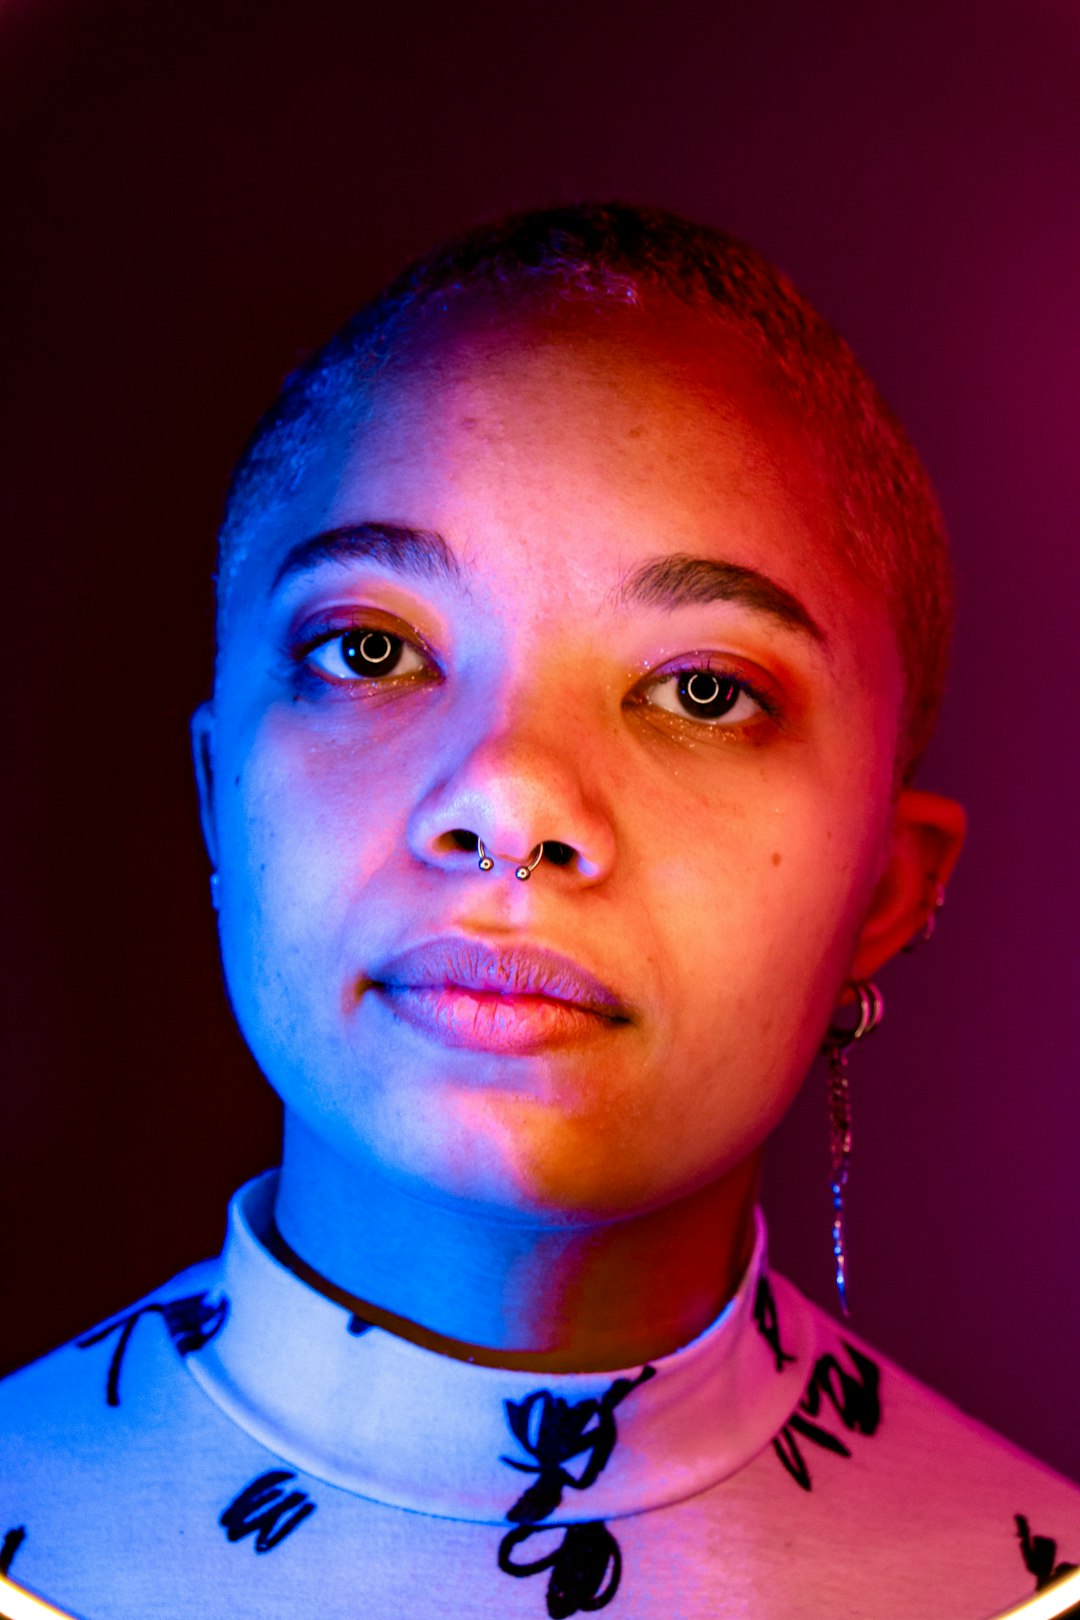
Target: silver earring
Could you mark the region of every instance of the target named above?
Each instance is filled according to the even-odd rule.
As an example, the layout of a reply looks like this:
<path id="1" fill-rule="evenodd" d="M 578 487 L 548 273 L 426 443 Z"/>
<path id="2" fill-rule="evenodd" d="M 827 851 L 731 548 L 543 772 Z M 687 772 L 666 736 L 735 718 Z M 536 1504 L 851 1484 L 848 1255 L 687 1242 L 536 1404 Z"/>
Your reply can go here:
<path id="1" fill-rule="evenodd" d="M 937 878 L 931 878 L 932 886 L 931 894 L 932 900 L 931 906 L 926 914 L 923 926 L 903 948 L 905 953 L 912 953 L 931 941 L 935 931 L 937 916 L 945 902 L 945 890 L 943 884 Z"/>
<path id="2" fill-rule="evenodd" d="M 884 1015 L 884 1000 L 878 987 L 870 981 L 858 981 L 851 986 L 858 1004 L 858 1019 L 851 1029 L 830 1025 L 822 1050 L 828 1061 L 828 1083 L 832 1180 L 831 1189 L 833 1209 L 832 1238 L 836 1283 L 842 1314 L 848 1316 L 844 1196 L 849 1173 L 852 1135 L 847 1056 L 851 1048 L 878 1027 Z"/>
<path id="3" fill-rule="evenodd" d="M 214 910 L 217 911 L 220 909 L 220 874 L 216 871 L 211 872 L 209 882 L 211 903 Z"/>

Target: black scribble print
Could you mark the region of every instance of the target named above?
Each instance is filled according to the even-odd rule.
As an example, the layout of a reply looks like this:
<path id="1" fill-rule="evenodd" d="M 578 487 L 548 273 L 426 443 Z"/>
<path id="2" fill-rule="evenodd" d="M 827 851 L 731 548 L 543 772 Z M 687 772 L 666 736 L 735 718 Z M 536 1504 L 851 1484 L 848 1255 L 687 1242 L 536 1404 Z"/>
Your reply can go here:
<path id="1" fill-rule="evenodd" d="M 109 1367 L 106 1386 L 106 1403 L 117 1408 L 120 1403 L 119 1384 L 121 1367 L 132 1334 L 140 1318 L 153 1313 L 160 1313 L 178 1354 L 185 1356 L 204 1347 L 222 1329 L 228 1313 L 228 1300 L 223 1296 L 211 1303 L 205 1291 L 196 1295 L 146 1305 L 112 1321 L 77 1341 L 77 1347 L 83 1349 L 96 1345 L 115 1332 L 117 1337 Z"/>
<path id="2" fill-rule="evenodd" d="M 614 1411 L 632 1392 L 655 1375 L 655 1369 L 647 1365 L 635 1380 L 617 1378 L 601 1398 L 569 1402 L 542 1389 L 521 1402 L 506 1402 L 507 1419 L 514 1436 L 535 1461 L 523 1462 L 505 1456 L 501 1459 L 514 1469 L 539 1476 L 506 1514 L 511 1522 L 531 1524 L 547 1517 L 560 1506 L 565 1487 L 583 1491 L 594 1483 L 610 1458 L 618 1437 Z M 579 1458 L 585 1460 L 577 1473 L 566 1466 Z"/>
<path id="3" fill-rule="evenodd" d="M 316 1510 L 316 1505 L 302 1490 L 285 1491 L 284 1486 L 296 1477 L 295 1473 L 285 1470 L 271 1470 L 253 1480 L 220 1515 L 219 1523 L 225 1529 L 228 1541 L 232 1543 L 254 1533 L 254 1551 L 259 1554 L 267 1552 L 277 1546 Z"/>
<path id="4" fill-rule="evenodd" d="M 1015 1519 L 1022 1555 L 1026 1568 L 1035 1577 L 1035 1592 L 1041 1591 L 1077 1569 L 1077 1565 L 1065 1562 L 1057 1562 L 1057 1544 L 1054 1539 L 1040 1535 L 1032 1536 L 1028 1519 L 1023 1514 L 1016 1514 Z M 1080 1616 L 1080 1603 L 1067 1610 L 1061 1620 L 1068 1620 L 1068 1616 Z"/>
<path id="5" fill-rule="evenodd" d="M 621 1576 L 622 1560 L 618 1543 L 602 1521 L 573 1525 L 561 1532 L 557 1529 L 525 1526 L 511 1531 L 504 1537 L 499 1549 L 499 1567 L 506 1573 L 522 1578 L 551 1570 L 547 1593 L 547 1611 L 552 1620 L 562 1620 L 579 1612 L 594 1612 L 606 1606 L 615 1595 Z M 511 1555 L 519 1544 L 535 1536 L 558 1537 L 563 1537 L 550 1552 L 524 1563 L 516 1563 Z"/>
<path id="6" fill-rule="evenodd" d="M 754 1304 L 754 1319 L 760 1333 L 773 1352 L 777 1372 L 781 1372 L 786 1364 L 795 1362 L 798 1357 L 782 1349 L 780 1329 L 775 1299 L 768 1277 L 763 1273 L 759 1280 Z"/>
<path id="7" fill-rule="evenodd" d="M 0 1575 L 7 1575 L 11 1567 L 14 1557 L 25 1540 L 27 1532 L 24 1526 L 19 1526 L 8 1530 L 4 1536 L 2 1546 L 0 1546 Z"/>
<path id="8" fill-rule="evenodd" d="M 826 1354 L 818 1359 L 802 1401 L 773 1442 L 774 1449 L 784 1467 L 802 1489 L 809 1491 L 812 1487 L 811 1474 L 799 1442 L 799 1437 L 842 1457 L 851 1457 L 850 1448 L 828 1428 L 812 1420 L 820 1415 L 824 1400 L 830 1404 L 845 1430 L 868 1436 L 875 1434 L 881 1415 L 879 1389 L 881 1372 L 876 1363 L 846 1342 L 841 1341 L 856 1370 L 854 1374 L 843 1367 L 834 1355 Z"/>
<path id="9" fill-rule="evenodd" d="M 347 1327 L 348 1333 L 353 1336 L 362 1336 L 371 1330 L 373 1325 L 354 1313 L 349 1316 Z"/>
<path id="10" fill-rule="evenodd" d="M 655 1369 L 647 1365 L 635 1379 L 616 1378 L 601 1398 L 570 1402 L 541 1389 L 520 1402 L 505 1402 L 507 1418 L 512 1433 L 533 1461 L 525 1462 L 504 1455 L 501 1460 L 521 1472 L 538 1476 L 507 1512 L 507 1519 L 518 1527 L 504 1535 L 497 1554 L 500 1570 L 520 1578 L 550 1571 L 547 1593 L 547 1612 L 555 1620 L 603 1608 L 613 1600 L 621 1578 L 622 1556 L 614 1536 L 601 1521 L 555 1529 L 541 1523 L 560 1507 L 565 1489 L 583 1491 L 593 1485 L 610 1459 L 618 1438 L 614 1410 L 636 1389 L 655 1376 Z M 555 1547 L 535 1558 L 518 1562 L 512 1554 L 536 1535 L 562 1537 Z"/>

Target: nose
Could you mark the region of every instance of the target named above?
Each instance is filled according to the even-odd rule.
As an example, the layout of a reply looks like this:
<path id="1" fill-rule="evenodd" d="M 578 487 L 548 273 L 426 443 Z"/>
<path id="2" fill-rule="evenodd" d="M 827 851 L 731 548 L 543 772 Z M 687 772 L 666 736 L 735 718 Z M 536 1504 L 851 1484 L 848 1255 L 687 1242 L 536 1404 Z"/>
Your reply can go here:
<path id="1" fill-rule="evenodd" d="M 557 737 L 503 725 L 466 746 L 420 801 L 408 823 L 408 840 L 412 853 L 423 862 L 453 871 L 479 867 L 481 851 L 494 865 L 481 868 L 495 876 L 551 866 L 563 869 L 588 882 L 597 883 L 612 869 L 615 841 L 611 820 L 596 792 L 596 784 L 586 779 L 578 748 L 570 741 L 561 746 Z"/>

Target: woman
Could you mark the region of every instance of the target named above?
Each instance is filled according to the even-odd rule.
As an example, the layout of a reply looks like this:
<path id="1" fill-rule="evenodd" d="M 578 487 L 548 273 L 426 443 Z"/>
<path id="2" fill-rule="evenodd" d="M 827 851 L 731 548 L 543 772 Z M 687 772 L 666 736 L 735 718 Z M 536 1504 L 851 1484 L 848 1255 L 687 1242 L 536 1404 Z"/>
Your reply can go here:
<path id="1" fill-rule="evenodd" d="M 948 566 L 939 514 L 916 455 L 843 344 L 760 256 L 717 233 L 665 215 L 613 206 L 528 215 L 462 239 L 414 267 L 291 380 L 240 462 L 222 530 L 215 694 L 194 720 L 195 757 L 228 987 L 242 1031 L 286 1108 L 282 1168 L 236 1195 L 225 1252 L 6 1384 L 3 1507 L 13 1574 L 83 1615 L 575 1615 L 985 1615 L 1058 1576 L 1080 1551 L 1078 1491 L 957 1413 L 768 1274 L 756 1197 L 763 1147 L 823 1044 L 830 1056 L 837 1275 L 843 1304 L 847 1054 L 881 1017 L 876 974 L 932 922 L 963 840 L 960 807 L 909 785 L 940 696 L 948 628 Z"/>

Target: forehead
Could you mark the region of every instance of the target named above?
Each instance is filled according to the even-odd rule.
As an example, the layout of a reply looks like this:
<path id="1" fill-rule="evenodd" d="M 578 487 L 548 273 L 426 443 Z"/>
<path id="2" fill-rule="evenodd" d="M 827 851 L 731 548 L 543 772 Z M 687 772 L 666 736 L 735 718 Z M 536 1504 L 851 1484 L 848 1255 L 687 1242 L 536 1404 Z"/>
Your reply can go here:
<path id="1" fill-rule="evenodd" d="M 789 422 L 757 363 L 737 337 L 676 309 L 662 319 L 632 312 L 603 318 L 571 308 L 540 319 L 476 323 L 416 337 L 348 453 L 346 476 L 364 476 L 377 457 L 398 477 L 413 466 L 472 486 L 469 468 L 479 468 L 493 495 L 501 485 L 540 494 L 557 472 L 574 480 L 574 488 L 599 484 L 619 509 L 627 498 L 638 504 L 651 493 L 677 511 L 706 494 L 759 499 L 789 480 L 795 461 L 814 482 L 806 445 L 795 424 Z"/>
<path id="2" fill-rule="evenodd" d="M 245 535 L 247 590 L 256 592 L 296 540 L 352 523 L 384 522 L 437 531 L 474 569 L 536 573 L 551 562 L 592 593 L 648 553 L 700 553 L 759 570 L 816 601 L 815 618 L 876 607 L 848 568 L 836 541 L 838 507 L 814 444 L 746 340 L 726 325 L 671 301 L 653 309 L 598 309 L 573 304 L 529 312 L 480 307 L 425 316 L 396 346 L 391 363 L 313 447 L 298 489 Z"/>

